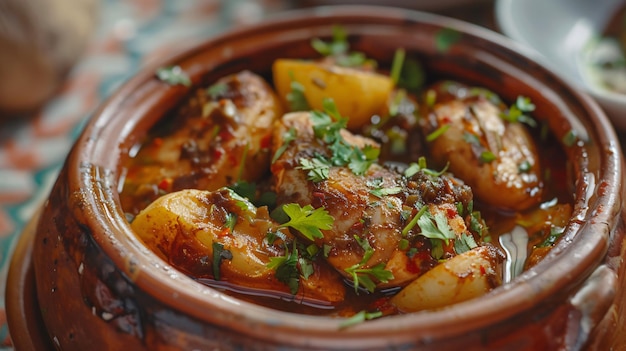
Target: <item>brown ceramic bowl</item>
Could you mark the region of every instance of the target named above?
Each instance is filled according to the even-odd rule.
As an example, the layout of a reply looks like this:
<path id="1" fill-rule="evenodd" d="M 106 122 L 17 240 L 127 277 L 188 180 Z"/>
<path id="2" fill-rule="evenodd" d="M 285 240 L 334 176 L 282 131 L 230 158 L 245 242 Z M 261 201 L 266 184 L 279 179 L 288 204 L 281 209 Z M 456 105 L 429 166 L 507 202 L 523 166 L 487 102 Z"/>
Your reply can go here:
<path id="1" fill-rule="evenodd" d="M 626 311 L 624 226 L 621 213 L 623 181 L 621 153 L 616 135 L 598 105 L 528 57 L 524 50 L 501 36 L 472 25 L 434 15 L 389 8 L 363 7 L 326 7 L 291 13 L 255 26 L 231 31 L 146 69 L 122 86 L 95 114 L 73 148 L 44 207 L 35 234 L 33 256 L 37 297 L 44 326 L 52 343 L 61 350 L 363 350 L 445 350 L 449 349 L 558 350 L 626 348 L 626 336 L 617 332 L 626 328 Z M 314 57 L 310 38 L 330 36 L 334 23 L 346 28 L 352 47 L 387 65 L 399 46 L 420 57 L 428 73 L 486 87 L 510 102 L 520 95 L 529 96 L 536 106 L 535 116 L 546 121 L 559 141 L 574 128 L 583 141 L 566 148 L 575 195 L 575 208 L 562 239 L 545 259 L 510 283 L 482 297 L 442 309 L 382 318 L 343 329 L 339 319 L 283 312 L 244 302 L 202 285 L 181 274 L 146 248 L 133 234 L 121 208 L 118 193 L 121 160 L 155 123 L 187 96 L 191 88 L 164 85 L 154 74 L 157 67 L 177 64 L 190 74 L 194 85 L 207 84 L 224 75 L 247 69 L 267 75 L 274 59 L 281 57 Z M 446 51 L 437 46 L 438 34 L 451 31 L 461 35 Z"/>

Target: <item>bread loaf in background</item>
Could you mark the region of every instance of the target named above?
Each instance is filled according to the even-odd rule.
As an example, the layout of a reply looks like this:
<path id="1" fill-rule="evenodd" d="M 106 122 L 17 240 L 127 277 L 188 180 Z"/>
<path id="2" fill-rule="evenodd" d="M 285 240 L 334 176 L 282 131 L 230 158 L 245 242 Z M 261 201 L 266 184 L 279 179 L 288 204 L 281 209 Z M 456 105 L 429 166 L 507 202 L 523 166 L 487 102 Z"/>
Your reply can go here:
<path id="1" fill-rule="evenodd" d="M 96 25 L 98 8 L 98 0 L 1 0 L 0 5 L 0 117 L 31 112 L 40 107 L 59 87 L 69 70 L 83 52 Z"/>

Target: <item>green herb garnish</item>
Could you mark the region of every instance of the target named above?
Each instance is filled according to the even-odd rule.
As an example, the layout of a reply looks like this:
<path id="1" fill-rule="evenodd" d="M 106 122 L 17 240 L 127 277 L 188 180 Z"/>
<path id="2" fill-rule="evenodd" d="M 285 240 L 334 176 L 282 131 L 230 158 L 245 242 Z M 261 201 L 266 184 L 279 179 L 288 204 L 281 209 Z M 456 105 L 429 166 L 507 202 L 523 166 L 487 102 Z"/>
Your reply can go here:
<path id="1" fill-rule="evenodd" d="M 563 136 L 562 141 L 565 146 L 570 147 L 574 145 L 578 139 L 578 138 L 577 134 L 575 130 L 571 129 Z"/>
<path id="2" fill-rule="evenodd" d="M 418 159 L 418 163 L 411 163 L 407 169 L 403 173 L 406 178 L 409 178 L 421 171 L 425 174 L 430 175 L 428 176 L 438 177 L 445 173 L 449 166 L 448 162 L 445 167 L 440 171 L 436 171 L 428 168 L 426 160 L 423 156 Z"/>
<path id="3" fill-rule="evenodd" d="M 325 112 L 313 111 L 310 116 L 313 123 L 313 129 L 316 137 L 326 143 L 331 154 L 329 158 L 319 155 L 307 161 L 300 160 L 301 168 L 309 171 L 309 179 L 315 181 L 320 181 L 328 178 L 327 169 L 331 166 L 347 166 L 355 175 L 363 175 L 367 170 L 378 158 L 380 150 L 370 145 L 366 145 L 363 149 L 354 146 L 346 142 L 341 134 L 341 130 L 347 126 L 347 118 L 341 116 L 337 108 L 332 99 L 324 99 L 323 103 Z"/>
<path id="4" fill-rule="evenodd" d="M 445 28 L 438 31 L 435 36 L 435 46 L 438 51 L 444 53 L 448 51 L 452 46 L 454 44 L 459 41 L 461 37 L 461 33 L 454 29 L 450 28 Z"/>
<path id="5" fill-rule="evenodd" d="M 306 99 L 304 86 L 300 83 L 294 80 L 293 74 L 290 70 L 289 75 L 291 80 L 290 85 L 291 90 L 287 94 L 286 98 L 289 103 L 291 111 L 306 111 L 310 109 L 308 102 Z"/>
<path id="6" fill-rule="evenodd" d="M 455 240 L 454 245 L 455 251 L 457 254 L 461 254 L 470 250 L 478 246 L 474 239 L 472 235 L 467 233 L 463 233 Z"/>
<path id="7" fill-rule="evenodd" d="M 537 246 L 542 248 L 545 247 L 549 247 L 554 245 L 557 241 L 563 234 L 566 228 L 562 227 L 553 226 L 550 228 L 550 232 L 547 238 L 541 243 Z"/>
<path id="8" fill-rule="evenodd" d="M 428 207 L 426 206 L 421 206 L 418 211 L 408 224 L 403 228 L 402 232 L 401 232 L 403 237 L 406 237 L 409 231 L 412 230 L 419 220 L 428 209 Z"/>
<path id="9" fill-rule="evenodd" d="M 290 227 L 298 231 L 303 235 L 310 240 L 314 240 L 316 238 L 324 238 L 323 234 L 320 230 L 327 230 L 331 229 L 335 219 L 322 207 L 315 209 L 310 205 L 302 207 L 298 203 L 284 204 L 282 208 L 285 213 L 291 219 L 280 226 L 283 227 Z"/>
<path id="10" fill-rule="evenodd" d="M 346 328 L 355 325 L 359 324 L 365 321 L 381 317 L 384 314 L 380 311 L 373 312 L 369 312 L 362 310 L 356 314 L 349 318 L 348 318 L 340 324 L 340 328 Z"/>
<path id="11" fill-rule="evenodd" d="M 168 66 L 170 67 L 165 67 L 157 69 L 156 74 L 159 79 L 171 85 L 176 85 L 180 84 L 188 87 L 191 86 L 191 81 L 188 75 L 178 66 Z"/>
<path id="12" fill-rule="evenodd" d="M 446 132 L 451 126 L 451 124 L 444 124 L 426 136 L 426 141 L 431 142 L 435 140 Z"/>
<path id="13" fill-rule="evenodd" d="M 373 188 L 370 192 L 373 195 L 381 198 L 385 196 L 397 194 L 402 191 L 402 187 L 397 186 L 389 187 L 383 187 L 383 178 L 375 178 L 367 181 L 366 184 L 368 187 Z"/>
<path id="14" fill-rule="evenodd" d="M 224 83 L 216 83 L 207 88 L 207 94 L 214 100 L 221 96 L 228 91 L 228 84 Z"/>
<path id="15" fill-rule="evenodd" d="M 400 75 L 402 71 L 403 66 L 405 57 L 405 53 L 404 49 L 397 49 L 394 54 L 394 58 L 393 59 L 391 68 L 390 77 L 392 79 L 393 83 L 397 85 L 400 79 Z"/>
<path id="16" fill-rule="evenodd" d="M 526 114 L 535 110 L 535 106 L 528 97 L 518 96 L 515 103 L 511 105 L 507 111 L 500 114 L 500 117 L 506 121 L 514 123 L 524 123 L 532 127 L 536 127 L 537 123 L 534 119 Z"/>
<path id="17" fill-rule="evenodd" d="M 223 259 L 232 260 L 233 256 L 229 250 L 225 250 L 223 244 L 216 242 L 212 242 L 213 255 L 212 270 L 214 279 L 219 281 L 221 277 L 220 265 Z"/>
<path id="18" fill-rule="evenodd" d="M 447 243 L 451 240 L 457 238 L 454 232 L 450 226 L 446 217 L 443 213 L 437 213 L 433 216 L 429 211 L 424 213 L 417 221 L 417 223 L 421 230 L 420 234 L 428 238 L 433 239 L 439 239 L 444 241 Z"/>
<path id="19" fill-rule="evenodd" d="M 283 135 L 283 143 L 277 150 L 273 157 L 272 162 L 273 163 L 283 154 L 289 145 L 292 141 L 296 140 L 297 134 L 295 128 L 291 127 L 290 129 L 286 131 Z"/>
<path id="20" fill-rule="evenodd" d="M 275 276 L 280 282 L 284 283 L 290 288 L 290 292 L 295 295 L 299 289 L 300 273 L 298 270 L 298 252 L 295 240 L 294 242 L 292 251 L 286 250 L 285 256 L 271 257 L 269 262 L 266 266 L 271 269 L 275 270 Z"/>
<path id="21" fill-rule="evenodd" d="M 296 168 L 308 171 L 307 175 L 309 180 L 316 183 L 323 181 L 329 178 L 330 164 L 328 161 L 321 157 L 317 157 L 309 159 L 304 158 L 300 159 L 300 166 Z"/>
<path id="22" fill-rule="evenodd" d="M 381 282 L 385 283 L 394 278 L 392 273 L 384 269 L 386 264 L 380 263 L 370 268 L 363 268 L 367 263 L 374 253 L 373 249 L 370 245 L 367 239 L 363 239 L 355 235 L 354 237 L 357 242 L 365 252 L 360 262 L 352 266 L 345 269 L 345 271 L 351 275 L 353 281 L 355 292 L 358 292 L 358 287 L 361 286 L 370 292 L 374 291 L 376 287 L 376 283 L 371 279 L 373 278 Z"/>
<path id="23" fill-rule="evenodd" d="M 523 160 L 518 166 L 518 172 L 522 173 L 526 173 L 530 171 L 532 169 L 532 165 L 531 164 L 528 160 Z"/>
<path id="24" fill-rule="evenodd" d="M 488 150 L 482 151 L 479 157 L 480 162 L 485 163 L 490 163 L 496 160 L 496 155 L 492 152 Z"/>
<path id="25" fill-rule="evenodd" d="M 232 233 L 237 222 L 237 215 L 234 213 L 230 212 L 226 214 L 226 216 L 224 226 L 224 228 L 228 229 L 230 234 L 231 233 Z"/>

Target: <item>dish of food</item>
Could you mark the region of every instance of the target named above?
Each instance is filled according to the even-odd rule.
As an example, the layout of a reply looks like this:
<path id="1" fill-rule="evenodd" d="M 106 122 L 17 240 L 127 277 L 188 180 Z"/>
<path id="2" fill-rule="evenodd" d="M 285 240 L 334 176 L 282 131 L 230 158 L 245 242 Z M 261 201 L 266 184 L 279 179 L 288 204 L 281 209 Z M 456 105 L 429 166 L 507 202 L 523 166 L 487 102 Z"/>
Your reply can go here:
<path id="1" fill-rule="evenodd" d="M 567 180 L 563 150 L 531 115 L 535 105 L 523 96 L 507 104 L 494 91 L 449 80 L 425 81 L 420 62 L 398 49 L 392 67 L 383 67 L 359 52 L 351 52 L 344 30 L 337 26 L 332 41 L 312 40 L 321 57 L 312 60 L 278 59 L 273 63 L 272 86 L 258 74 L 246 70 L 219 79 L 209 86 L 196 89 L 188 100 L 143 143 L 127 164 L 121 199 L 134 231 L 158 256 L 200 282 L 242 298 L 286 311 L 351 317 L 358 314 L 385 315 L 437 308 L 480 296 L 520 274 L 523 267 L 535 264 L 558 240 L 572 211 L 571 185 Z M 172 84 L 180 84 L 185 71 L 170 69 L 164 80 Z M 528 251 L 515 246 L 531 240 Z"/>
<path id="2" fill-rule="evenodd" d="M 292 13 L 254 26 L 231 31 L 147 68 L 118 89 L 95 113 L 71 151 L 37 222 L 32 258 L 37 298 L 46 332 L 59 349 L 235 349 L 346 350 L 498 348 L 524 344 L 530 348 L 561 349 L 589 346 L 601 349 L 622 343 L 618 332 L 626 295 L 618 279 L 625 273 L 620 256 L 624 233 L 620 217 L 622 156 L 608 120 L 594 102 L 492 32 L 440 16 L 380 7 L 327 7 Z"/>

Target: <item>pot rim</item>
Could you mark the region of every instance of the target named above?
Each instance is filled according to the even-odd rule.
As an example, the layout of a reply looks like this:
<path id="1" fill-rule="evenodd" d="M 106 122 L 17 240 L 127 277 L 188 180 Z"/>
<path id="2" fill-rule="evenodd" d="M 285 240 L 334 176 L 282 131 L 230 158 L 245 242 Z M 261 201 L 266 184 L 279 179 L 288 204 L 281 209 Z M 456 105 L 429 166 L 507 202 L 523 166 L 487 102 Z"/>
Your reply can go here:
<path id="1" fill-rule="evenodd" d="M 366 346 L 372 338 L 396 336 L 407 332 L 413 336 L 418 329 L 426 337 L 437 338 L 447 335 L 458 335 L 521 314 L 548 300 L 557 291 L 573 289 L 583 283 L 604 257 L 621 200 L 620 190 L 622 185 L 621 153 L 617 137 L 605 114 L 592 99 L 537 63 L 537 67 L 564 90 L 559 93 L 571 95 L 595 126 L 589 137 L 603 151 L 594 188 L 588 188 L 587 182 L 576 182 L 576 195 L 593 194 L 587 204 L 585 199 L 576 199 L 575 220 L 568 223 L 569 243 L 562 239 L 545 259 L 511 282 L 482 297 L 437 310 L 385 317 L 345 329 L 341 327 L 342 319 L 329 317 L 297 315 L 241 301 L 198 283 L 180 273 L 147 249 L 133 233 L 125 218 L 115 191 L 117 185 L 116 170 L 121 154 L 109 151 L 111 147 L 97 142 L 120 110 L 140 91 L 152 85 L 155 68 L 174 64 L 195 55 L 216 42 L 223 42 L 289 27 L 297 27 L 299 18 L 314 18 L 327 22 L 331 19 L 349 19 L 353 21 L 411 21 L 428 25 L 456 29 L 465 35 L 489 42 L 535 64 L 534 53 L 494 32 L 462 21 L 424 12 L 375 6 L 325 6 L 316 8 L 289 11 L 257 24 L 238 28 L 213 37 L 168 59 L 153 63 L 125 83 L 102 104 L 84 129 L 67 164 L 69 176 L 84 186 L 85 201 L 95 209 L 94 216 L 87 219 L 89 227 L 102 229 L 93 231 L 94 239 L 120 270 L 132 280 L 137 287 L 162 303 L 188 316 L 210 323 L 239 320 L 239 329 L 263 339 L 277 331 L 284 340 L 304 332 L 321 338 L 334 339 L 355 336 L 362 337 Z M 105 182 L 83 182 L 85 169 L 84 164 L 97 164 L 105 172 L 95 177 Z M 181 87 L 171 87 L 166 98 L 173 101 L 184 96 L 187 90 Z M 577 179 L 589 179 L 591 172 L 582 164 Z M 119 142 L 131 132 L 125 126 L 119 134 Z M 192 76 L 202 67 L 190 67 Z M 103 162 L 93 162 L 104 154 Z"/>

